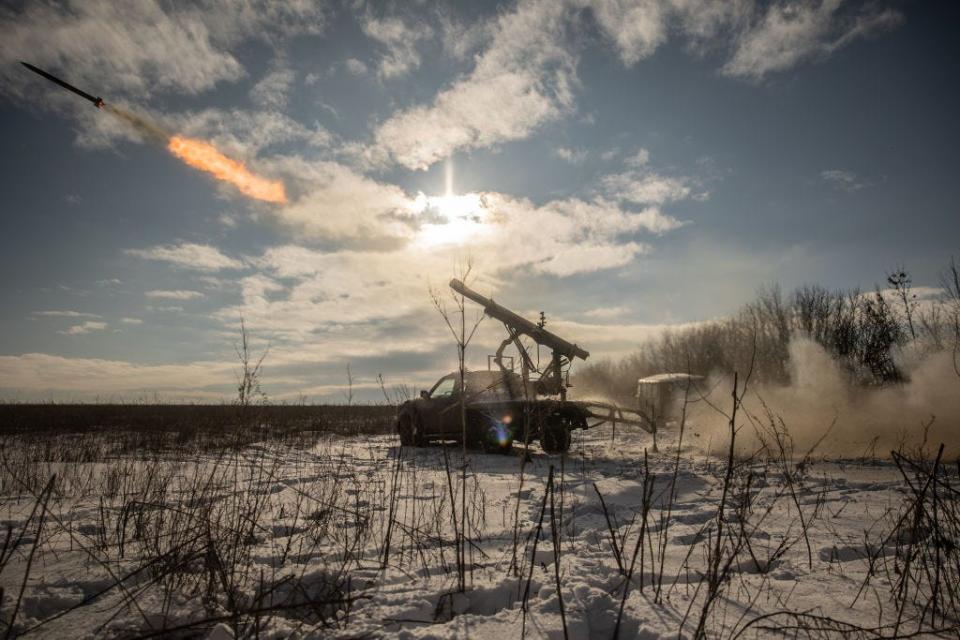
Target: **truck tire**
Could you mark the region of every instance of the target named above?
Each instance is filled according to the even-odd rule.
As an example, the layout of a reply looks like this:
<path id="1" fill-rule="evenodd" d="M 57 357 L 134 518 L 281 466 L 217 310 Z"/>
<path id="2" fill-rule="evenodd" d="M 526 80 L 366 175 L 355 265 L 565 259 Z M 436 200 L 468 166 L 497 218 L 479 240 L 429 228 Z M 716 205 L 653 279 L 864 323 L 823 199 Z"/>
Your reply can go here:
<path id="1" fill-rule="evenodd" d="M 418 415 L 413 410 L 402 410 L 398 417 L 397 424 L 397 428 L 402 446 L 409 446 L 420 447 L 424 445 L 425 441 L 422 424 Z"/>
<path id="2" fill-rule="evenodd" d="M 563 414 L 559 414 L 550 417 L 544 426 L 540 439 L 540 444 L 544 451 L 551 454 L 564 453 L 569 450 L 572 438 L 571 432 L 574 427 L 573 421 L 567 416 Z"/>

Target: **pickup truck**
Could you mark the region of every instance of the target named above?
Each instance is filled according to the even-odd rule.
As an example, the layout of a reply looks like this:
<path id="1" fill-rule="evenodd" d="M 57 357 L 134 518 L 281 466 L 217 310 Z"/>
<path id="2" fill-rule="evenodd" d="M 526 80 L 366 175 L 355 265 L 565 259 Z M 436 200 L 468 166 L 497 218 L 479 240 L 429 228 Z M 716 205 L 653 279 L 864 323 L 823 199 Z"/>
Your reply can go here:
<path id="1" fill-rule="evenodd" d="M 546 453 L 563 453 L 570 448 L 572 430 L 589 428 L 587 419 L 594 415 L 589 409 L 590 404 L 564 400 L 538 398 L 529 385 L 526 393 L 521 376 L 510 372 L 490 371 L 467 371 L 464 378 L 466 430 L 461 415 L 461 392 L 460 375 L 456 372 L 444 376 L 428 391 L 421 391 L 419 398 L 402 403 L 398 414 L 397 427 L 402 446 L 423 446 L 431 441 L 466 441 L 467 446 L 490 452 L 509 453 L 514 442 L 527 443 L 538 441 Z"/>

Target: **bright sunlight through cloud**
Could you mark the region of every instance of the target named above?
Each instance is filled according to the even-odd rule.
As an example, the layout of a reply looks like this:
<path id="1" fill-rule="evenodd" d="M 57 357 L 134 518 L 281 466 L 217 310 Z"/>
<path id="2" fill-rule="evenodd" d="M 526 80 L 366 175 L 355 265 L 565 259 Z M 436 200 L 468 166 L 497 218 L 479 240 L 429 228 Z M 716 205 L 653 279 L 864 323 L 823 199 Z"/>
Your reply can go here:
<path id="1" fill-rule="evenodd" d="M 426 247 L 442 245 L 462 245 L 490 232 L 489 226 L 486 222 L 489 212 L 481 195 L 472 193 L 461 195 L 428 196 L 420 192 L 412 204 L 412 210 L 426 221 L 421 227 L 416 239 L 418 245 Z"/>

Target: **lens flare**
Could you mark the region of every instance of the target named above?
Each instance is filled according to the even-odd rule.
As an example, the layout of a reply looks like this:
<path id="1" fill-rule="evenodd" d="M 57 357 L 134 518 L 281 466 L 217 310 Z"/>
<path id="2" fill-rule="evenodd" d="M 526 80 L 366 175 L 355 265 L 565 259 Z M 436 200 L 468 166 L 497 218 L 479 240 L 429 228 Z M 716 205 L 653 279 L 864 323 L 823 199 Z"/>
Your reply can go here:
<path id="1" fill-rule="evenodd" d="M 212 145 L 204 141 L 173 135 L 169 140 L 167 147 L 171 153 L 191 166 L 211 174 L 219 180 L 232 184 L 243 194 L 258 200 L 282 204 L 287 202 L 284 184 L 279 181 L 269 180 L 253 174 L 244 164 L 225 156 Z"/>
<path id="2" fill-rule="evenodd" d="M 510 428 L 502 422 L 496 421 L 490 426 L 489 434 L 492 442 L 496 443 L 502 447 L 507 446 L 514 439 Z"/>

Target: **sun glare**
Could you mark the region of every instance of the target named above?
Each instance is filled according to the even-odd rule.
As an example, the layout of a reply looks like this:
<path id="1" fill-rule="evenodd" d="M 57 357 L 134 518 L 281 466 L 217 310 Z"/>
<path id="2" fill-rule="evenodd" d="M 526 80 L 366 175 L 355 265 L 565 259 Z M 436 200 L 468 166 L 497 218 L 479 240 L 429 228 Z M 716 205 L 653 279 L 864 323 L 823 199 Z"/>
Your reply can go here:
<path id="1" fill-rule="evenodd" d="M 482 197 L 478 194 L 427 196 L 421 193 L 413 202 L 413 211 L 424 218 L 417 237 L 418 243 L 424 246 L 433 246 L 455 244 L 459 245 L 473 240 L 487 232 L 488 227 L 485 223 L 488 213 Z"/>

